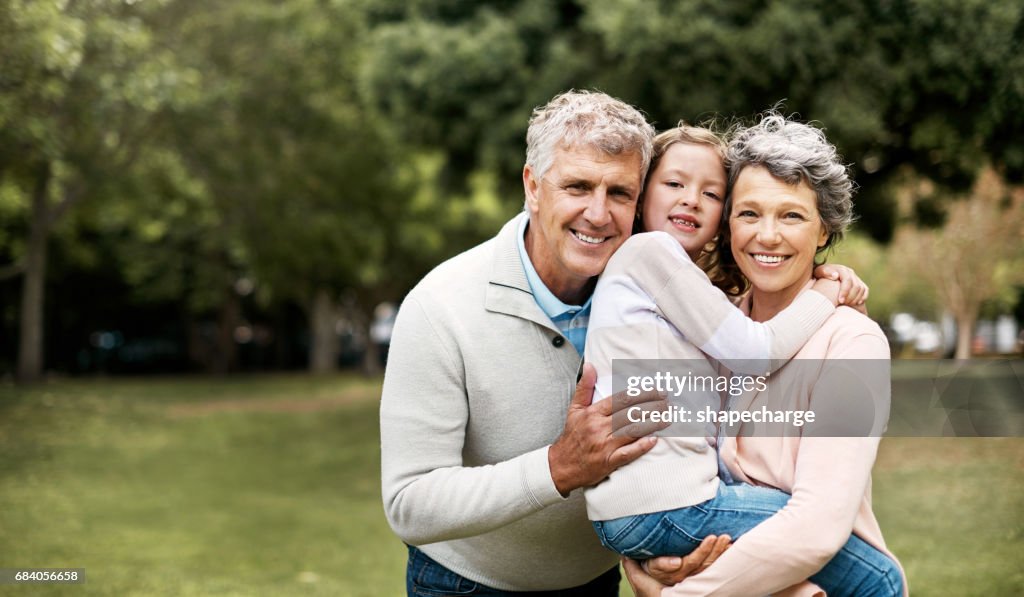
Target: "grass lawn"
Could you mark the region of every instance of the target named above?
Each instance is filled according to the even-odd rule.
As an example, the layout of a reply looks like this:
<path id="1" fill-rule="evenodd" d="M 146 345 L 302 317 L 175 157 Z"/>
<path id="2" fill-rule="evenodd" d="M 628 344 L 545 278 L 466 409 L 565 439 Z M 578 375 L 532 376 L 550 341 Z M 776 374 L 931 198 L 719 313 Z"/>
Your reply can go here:
<path id="1" fill-rule="evenodd" d="M 88 583 L 77 586 L 0 587 L 0 592 L 13 594 L 150 595 L 397 595 L 404 589 L 404 546 L 389 532 L 380 503 L 377 410 L 380 380 L 367 381 L 354 377 L 313 378 L 276 376 L 215 380 L 211 379 L 113 380 L 64 382 L 29 391 L 5 388 L 0 393 L 0 567 L 85 567 Z M 207 412 L 194 408 L 212 401 L 227 401 L 228 409 Z"/>
<path id="2" fill-rule="evenodd" d="M 285 375 L 231 378 L 63 380 L 28 390 L 0 385 L 0 567 L 77 567 L 87 569 L 87 584 L 74 586 L 0 586 L 0 595 L 399 595 L 404 590 L 404 546 L 388 530 L 380 504 L 377 412 L 379 381 L 350 376 L 318 378 Z M 896 438 L 884 440 L 874 476 L 875 509 L 889 544 L 907 568 L 915 595 L 1020 595 L 1024 587 L 1024 439 Z"/>

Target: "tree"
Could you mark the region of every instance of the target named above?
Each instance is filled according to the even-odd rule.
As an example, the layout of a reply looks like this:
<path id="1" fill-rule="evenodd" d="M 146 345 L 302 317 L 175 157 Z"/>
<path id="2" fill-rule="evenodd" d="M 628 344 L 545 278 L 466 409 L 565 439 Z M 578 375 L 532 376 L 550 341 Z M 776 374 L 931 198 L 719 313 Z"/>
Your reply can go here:
<path id="1" fill-rule="evenodd" d="M 957 324 L 956 359 L 970 359 L 974 327 L 983 303 L 1003 295 L 1015 296 L 1016 285 L 1024 284 L 1024 229 L 1020 226 L 1024 217 L 1024 186 L 1009 186 L 993 168 L 985 168 L 969 194 L 949 200 L 945 223 L 936 229 L 919 228 L 909 224 L 899 227 L 891 250 L 895 260 L 906 271 L 919 274 L 932 283 L 944 308 L 952 314 Z M 917 180 L 905 186 L 902 194 L 903 212 L 907 212 L 916 200 L 930 200 L 939 190 L 928 180 Z"/>
<path id="2" fill-rule="evenodd" d="M 462 182 L 477 168 L 493 169 L 511 193 L 522 162 L 522 139 L 530 109 L 569 87 L 598 88 L 642 107 L 659 129 L 713 115 L 749 117 L 785 99 L 785 109 L 821 123 L 853 167 L 861 190 L 859 202 L 863 229 L 882 242 L 891 239 L 895 213 L 887 188 L 907 163 L 951 192 L 966 191 L 983 164 L 991 163 L 1011 182 L 1024 178 L 1024 153 L 1018 140 L 1024 133 L 1024 5 L 1013 0 L 935 0 L 927 2 L 863 0 L 697 1 L 688 2 L 593 0 L 547 3 L 533 1 L 472 3 L 449 0 L 427 1 L 405 4 L 389 3 L 377 9 L 369 40 L 374 49 L 362 71 L 368 90 L 386 115 L 403 127 L 405 139 L 443 149 L 450 158 L 448 175 Z"/>
<path id="3" fill-rule="evenodd" d="M 0 178 L 27 198 L 25 240 L 12 245 L 13 262 L 0 269 L 4 275 L 22 275 L 17 379 L 34 382 L 43 371 L 43 321 L 48 242 L 55 226 L 79 203 L 102 194 L 104 184 L 132 166 L 143 144 L 148 143 L 159 123 L 160 109 L 167 104 L 182 101 L 183 80 L 175 76 L 174 55 L 153 46 L 151 33 L 145 21 L 147 6 L 108 0 L 56 3 L 9 0 L 0 6 L 0 133 Z"/>
<path id="4" fill-rule="evenodd" d="M 838 1 L 715 2 L 710 0 L 683 3 L 585 0 L 583 26 L 603 40 L 604 87 L 645 107 L 661 127 L 715 113 L 749 116 L 785 99 L 785 109 L 825 125 L 829 137 L 852 164 L 861 190 L 858 201 L 863 228 L 878 240 L 889 241 L 895 221 L 892 201 L 886 190 L 908 163 L 951 193 L 966 191 L 984 164 L 991 163 L 1011 182 L 1024 178 L 1024 151 L 1018 141 L 1024 130 L 1024 4 L 1010 0 L 938 0 L 927 2 L 842 0 Z"/>
<path id="5" fill-rule="evenodd" d="M 554 95 L 571 87 L 585 87 L 602 65 L 595 61 L 592 42 L 579 27 L 580 9 L 576 2 L 545 2 L 530 0 L 511 2 L 481 2 L 430 0 L 371 10 L 368 53 L 359 73 L 369 99 L 415 149 L 427 152 L 441 151 L 445 156 L 438 181 L 445 191 L 464 192 L 470 177 L 483 170 L 494 176 L 509 206 L 522 202 L 521 180 L 527 122 L 534 107 L 544 104 Z M 468 240 L 477 241 L 494 231 L 479 231 Z"/>
<path id="6" fill-rule="evenodd" d="M 348 316 L 366 323 L 374 304 L 365 304 L 375 288 L 387 280 L 383 266 L 389 237 L 394 235 L 406 213 L 401 209 L 403 158 L 386 128 L 364 104 L 354 74 L 362 58 L 363 16 L 356 4 L 290 0 L 286 2 L 217 3 L 189 2 L 176 8 L 169 38 L 189 66 L 203 73 L 205 91 L 202 102 L 175 116 L 176 143 L 191 174 L 207 188 L 224 229 L 223 237 L 239 243 L 244 268 L 266 302 L 296 301 L 306 312 L 310 326 L 310 369 L 323 372 L 336 368 L 339 347 L 336 329 L 339 319 Z M 342 313 L 342 296 L 355 296 L 355 313 Z"/>
<path id="7" fill-rule="evenodd" d="M 250 271 L 242 240 L 225 223 L 209 187 L 189 171 L 181 154 L 168 141 L 151 139 L 141 150 L 134 166 L 106 188 L 106 200 L 86 203 L 73 214 L 74 229 L 89 236 L 91 243 L 80 243 L 73 250 L 79 255 L 90 249 L 103 251 L 131 291 L 124 296 L 125 307 L 137 311 L 141 308 L 173 303 L 177 317 L 165 323 L 180 329 L 189 361 L 211 373 L 223 373 L 234 369 L 237 361 L 237 345 L 234 339 L 235 328 L 241 323 L 240 299 L 235 287 Z M 212 314 L 216 319 L 216 332 L 211 333 L 202 322 Z M 56 239 L 64 245 L 69 235 L 65 234 Z M 80 267 L 92 274 L 94 268 Z"/>

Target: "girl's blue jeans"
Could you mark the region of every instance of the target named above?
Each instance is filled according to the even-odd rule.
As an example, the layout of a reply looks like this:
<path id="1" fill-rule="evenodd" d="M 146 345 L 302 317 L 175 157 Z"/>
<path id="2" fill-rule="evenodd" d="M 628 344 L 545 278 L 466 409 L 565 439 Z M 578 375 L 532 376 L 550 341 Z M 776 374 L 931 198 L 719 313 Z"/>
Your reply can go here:
<path id="1" fill-rule="evenodd" d="M 728 534 L 734 540 L 774 514 L 788 503 L 790 496 L 780 490 L 743 484 L 729 485 L 721 483 L 716 497 L 700 504 L 675 510 L 626 517 L 593 523 L 602 544 L 620 554 L 639 560 L 660 556 L 686 555 L 695 549 L 706 536 Z M 852 534 L 848 541 L 824 568 L 809 578 L 831 596 L 902 596 L 902 576 L 895 561 Z M 780 547 L 780 566 L 785 557 L 784 548 Z"/>

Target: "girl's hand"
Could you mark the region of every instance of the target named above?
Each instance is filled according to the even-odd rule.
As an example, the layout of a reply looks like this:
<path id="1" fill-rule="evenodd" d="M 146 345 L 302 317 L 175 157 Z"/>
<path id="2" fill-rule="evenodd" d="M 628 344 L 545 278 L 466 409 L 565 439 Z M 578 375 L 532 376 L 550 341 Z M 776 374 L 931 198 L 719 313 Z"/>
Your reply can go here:
<path id="1" fill-rule="evenodd" d="M 824 264 L 816 267 L 813 272 L 813 277 L 817 279 L 837 280 L 840 284 L 838 303 L 856 307 L 865 303 L 869 294 L 869 288 L 856 274 L 854 270 L 846 266 L 835 264 Z"/>

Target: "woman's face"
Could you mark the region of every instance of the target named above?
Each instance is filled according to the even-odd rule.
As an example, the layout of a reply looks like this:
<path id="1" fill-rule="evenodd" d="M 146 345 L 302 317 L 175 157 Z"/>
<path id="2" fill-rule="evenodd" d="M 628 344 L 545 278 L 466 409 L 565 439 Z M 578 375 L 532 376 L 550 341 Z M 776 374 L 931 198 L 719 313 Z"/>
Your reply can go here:
<path id="1" fill-rule="evenodd" d="M 731 214 L 729 219 L 732 253 L 739 267 L 758 293 L 791 293 L 794 298 L 811 276 L 816 251 L 826 243 L 828 236 L 817 209 L 816 193 L 804 181 L 792 186 L 777 179 L 761 166 L 748 166 L 742 170 L 733 188 Z"/>
<path id="2" fill-rule="evenodd" d="M 642 219 L 645 231 L 664 231 L 676 238 L 691 257 L 695 259 L 705 245 L 715 237 L 719 228 L 726 188 L 726 173 L 719 155 L 712 146 L 679 142 L 668 147 L 651 176 L 644 194 Z"/>

